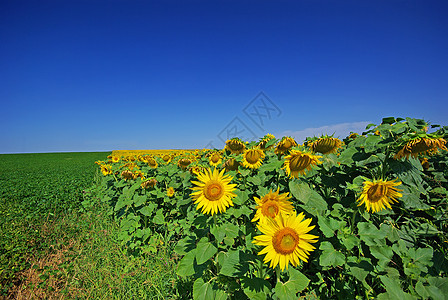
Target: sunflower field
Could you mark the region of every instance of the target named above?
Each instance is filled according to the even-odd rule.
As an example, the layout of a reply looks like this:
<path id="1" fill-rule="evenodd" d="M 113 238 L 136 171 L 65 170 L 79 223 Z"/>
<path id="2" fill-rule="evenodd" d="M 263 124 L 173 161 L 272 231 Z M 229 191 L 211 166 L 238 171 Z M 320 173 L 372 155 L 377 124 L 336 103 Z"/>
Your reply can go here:
<path id="1" fill-rule="evenodd" d="M 291 137 L 276 138 L 269 133 L 258 141 L 243 141 L 237 138 L 228 140 L 224 149 L 209 149 L 182 151 L 114 152 L 104 161 L 97 162 L 103 175 L 99 189 L 102 195 L 100 200 L 109 204 L 111 214 L 120 225 L 120 242 L 135 254 L 143 252 L 156 253 L 161 245 L 170 246 L 177 261 L 178 291 L 186 299 L 446 299 L 448 294 L 448 220 L 447 216 L 448 182 L 448 152 L 446 146 L 448 128 L 430 124 L 420 119 L 383 118 L 380 125 L 370 124 L 362 134 L 352 134 L 342 139 L 327 135 L 308 138 L 300 145 Z M 96 198 L 83 201 L 85 207 L 95 205 Z"/>

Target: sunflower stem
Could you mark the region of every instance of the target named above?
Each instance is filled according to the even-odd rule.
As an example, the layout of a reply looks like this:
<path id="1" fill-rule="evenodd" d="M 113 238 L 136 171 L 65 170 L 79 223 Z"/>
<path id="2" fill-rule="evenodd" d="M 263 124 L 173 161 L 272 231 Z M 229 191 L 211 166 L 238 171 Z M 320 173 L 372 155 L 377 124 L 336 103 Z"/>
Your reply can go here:
<path id="1" fill-rule="evenodd" d="M 354 211 L 351 221 L 351 233 L 355 232 L 354 231 L 354 226 L 355 220 L 359 210 L 358 209 Z"/>
<path id="2" fill-rule="evenodd" d="M 216 214 L 213 214 L 214 225 L 216 229 L 217 227 L 217 219 Z M 215 236 L 216 248 L 219 249 L 218 241 L 216 237 Z"/>
<path id="3" fill-rule="evenodd" d="M 280 268 L 277 264 L 276 271 L 277 282 L 281 282 L 280 277 Z"/>

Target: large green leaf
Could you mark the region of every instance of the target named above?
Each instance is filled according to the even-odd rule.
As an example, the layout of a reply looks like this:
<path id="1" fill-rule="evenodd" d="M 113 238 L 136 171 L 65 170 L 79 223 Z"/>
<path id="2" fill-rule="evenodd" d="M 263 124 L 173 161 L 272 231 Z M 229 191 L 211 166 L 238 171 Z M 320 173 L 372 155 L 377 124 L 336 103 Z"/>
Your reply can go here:
<path id="1" fill-rule="evenodd" d="M 278 281 L 274 289 L 275 291 L 275 295 L 280 299 L 292 299 L 290 300 L 297 299 L 296 294 L 301 291 L 307 287 L 310 280 L 304 275 L 299 271 L 292 268 L 288 269 L 289 276 L 289 280 L 284 283 Z"/>
<path id="2" fill-rule="evenodd" d="M 204 282 L 203 278 L 197 278 L 193 285 L 193 299 L 198 300 L 206 300 L 215 299 L 215 293 L 213 289 L 213 285 L 208 282 Z"/>
<path id="3" fill-rule="evenodd" d="M 361 222 L 357 224 L 358 230 L 361 240 L 365 242 L 367 246 L 381 246 L 385 245 L 385 238 L 387 234 L 387 228 L 382 229 L 378 229 L 375 225 L 367 222 Z"/>
<path id="4" fill-rule="evenodd" d="M 320 256 L 319 260 L 321 266 L 331 266 L 335 267 L 336 266 L 343 265 L 345 262 L 345 258 L 344 254 L 334 249 L 333 245 L 329 242 L 327 241 L 323 241 L 320 246 L 319 249 L 323 251 Z"/>
<path id="5" fill-rule="evenodd" d="M 300 183 L 294 180 L 295 181 L 289 181 L 289 188 L 292 195 L 299 201 L 305 205 L 301 206 L 308 212 L 314 215 L 322 214 L 327 208 L 327 203 L 315 190 L 311 189 L 307 183 Z"/>
<path id="6" fill-rule="evenodd" d="M 215 254 L 216 254 L 218 249 L 204 237 L 198 242 L 196 250 L 196 258 L 198 265 L 200 265 L 204 263 L 208 260 Z"/>

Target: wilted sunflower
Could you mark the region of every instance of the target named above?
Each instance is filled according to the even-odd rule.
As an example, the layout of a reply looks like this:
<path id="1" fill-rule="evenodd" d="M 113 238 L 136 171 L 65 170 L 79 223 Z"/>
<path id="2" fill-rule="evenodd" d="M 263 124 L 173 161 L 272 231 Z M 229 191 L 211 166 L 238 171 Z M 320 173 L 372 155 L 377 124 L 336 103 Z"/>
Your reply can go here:
<path id="1" fill-rule="evenodd" d="M 128 170 L 123 170 L 125 171 L 122 171 L 121 175 L 125 180 L 134 179 L 134 173 Z"/>
<path id="2" fill-rule="evenodd" d="M 157 182 L 158 181 L 154 178 L 153 178 L 146 180 L 141 183 L 141 187 L 144 189 L 153 188 L 156 186 Z"/>
<path id="3" fill-rule="evenodd" d="M 232 154 L 239 154 L 243 153 L 246 148 L 246 147 L 245 143 L 238 138 L 233 138 L 231 139 L 226 141 L 225 150 L 229 150 Z"/>
<path id="4" fill-rule="evenodd" d="M 203 214 L 209 214 L 213 215 L 219 212 L 225 212 L 228 206 L 233 206 L 232 198 L 233 198 L 237 195 L 232 192 L 235 190 L 236 184 L 230 184 L 230 182 L 233 178 L 228 175 L 224 175 L 224 169 L 220 173 L 216 168 L 212 171 L 209 167 L 205 172 L 198 175 L 198 181 L 193 181 L 191 182 L 198 186 L 192 188 L 193 192 L 191 194 L 195 205 L 198 203 L 197 210 L 201 209 Z"/>
<path id="5" fill-rule="evenodd" d="M 358 206 L 365 204 L 367 211 L 378 212 L 386 207 L 391 208 L 390 204 L 394 202 L 398 202 L 397 198 L 402 197 L 402 194 L 398 191 L 403 191 L 395 187 L 401 184 L 401 182 L 387 181 L 380 179 L 379 180 L 367 181 L 364 182 L 363 190 L 358 200 L 359 202 Z"/>
<path id="6" fill-rule="evenodd" d="M 220 153 L 216 151 L 209 154 L 209 163 L 210 165 L 215 167 L 219 166 L 222 162 L 222 157 Z"/>
<path id="7" fill-rule="evenodd" d="M 275 268 L 278 264 L 281 270 L 287 269 L 290 262 L 294 266 L 300 265 L 300 261 L 307 262 L 309 253 L 316 248 L 310 244 L 317 242 L 318 236 L 308 234 L 315 226 L 310 226 L 311 219 L 304 219 L 304 213 L 298 214 L 294 213 L 289 215 L 285 215 L 279 214 L 275 219 L 266 219 L 266 222 L 261 222 L 256 226 L 264 234 L 254 237 L 253 243 L 265 247 L 257 254 L 260 255 L 266 254 L 263 260 L 266 263 L 270 262 L 270 267 Z"/>
<path id="8" fill-rule="evenodd" d="M 173 187 L 169 187 L 167 190 L 167 192 L 166 192 L 168 197 L 173 197 L 175 193 L 175 191 Z"/>
<path id="9" fill-rule="evenodd" d="M 104 176 L 111 174 L 112 174 L 111 166 L 109 165 L 101 165 L 101 172 L 102 172 Z"/>
<path id="10" fill-rule="evenodd" d="M 238 171 L 238 168 L 240 164 L 235 158 L 230 158 L 225 162 L 224 167 L 226 172 L 231 171 Z"/>
<path id="11" fill-rule="evenodd" d="M 421 164 L 424 170 L 425 170 L 429 169 L 430 165 L 430 164 L 427 158 L 423 158 L 421 159 L 420 160 Z"/>
<path id="12" fill-rule="evenodd" d="M 153 157 L 147 157 L 146 160 L 147 164 L 152 168 L 157 168 L 158 166 L 158 164 L 155 158 Z"/>
<path id="13" fill-rule="evenodd" d="M 343 145 L 342 141 L 336 138 L 329 136 L 323 136 L 311 142 L 307 143 L 307 145 L 311 150 L 312 152 L 316 153 L 318 152 L 323 154 L 336 153 L 337 153 L 338 149 Z"/>
<path id="14" fill-rule="evenodd" d="M 266 147 L 266 145 L 270 140 L 275 139 L 275 136 L 271 134 L 266 134 L 260 141 L 258 144 L 258 146 L 261 150 L 265 151 L 273 148 L 274 146 L 274 144 L 270 145 L 271 146 Z"/>
<path id="15" fill-rule="evenodd" d="M 287 153 L 290 149 L 291 148 L 295 146 L 298 146 L 297 142 L 291 137 L 283 137 L 281 141 L 277 143 L 274 153 L 278 155 L 283 155 Z"/>
<path id="16" fill-rule="evenodd" d="M 257 210 L 252 222 L 258 221 L 259 220 L 263 220 L 267 218 L 275 218 L 278 214 L 282 213 L 285 215 L 292 213 L 294 209 L 291 202 L 287 200 L 291 198 L 288 193 L 279 194 L 279 189 L 275 192 L 269 191 L 269 193 L 264 196 L 260 198 L 254 197 L 254 199 L 257 204 L 256 208 Z"/>
<path id="17" fill-rule="evenodd" d="M 305 176 L 306 170 L 311 170 L 313 165 L 321 164 L 322 162 L 318 159 L 322 157 L 322 156 L 315 155 L 311 153 L 299 151 L 300 150 L 292 150 L 290 155 L 286 156 L 283 168 L 286 170 L 286 174 L 292 178 L 298 178 L 300 173 Z"/>
<path id="18" fill-rule="evenodd" d="M 432 155 L 438 152 L 439 149 L 444 150 L 448 150 L 445 146 L 446 142 L 443 138 L 433 138 L 429 137 L 417 138 L 413 139 L 407 142 L 403 147 L 394 157 L 396 159 L 400 159 L 404 157 L 407 158 L 412 157 L 416 158 L 419 154 L 423 154 Z"/>
<path id="19" fill-rule="evenodd" d="M 265 159 L 265 154 L 261 149 L 257 148 L 253 148 L 251 149 L 245 150 L 243 154 L 242 165 L 247 168 L 255 169 L 259 168 L 262 164 L 264 157 Z"/>
<path id="20" fill-rule="evenodd" d="M 139 171 L 135 171 L 134 174 L 134 179 L 138 178 L 138 177 L 142 178 L 143 181 L 145 178 L 145 174 L 143 172 Z"/>
<path id="21" fill-rule="evenodd" d="M 178 168 L 179 166 L 182 170 L 186 170 L 186 168 L 193 162 L 188 158 L 183 158 L 179 159 L 178 164 Z"/>

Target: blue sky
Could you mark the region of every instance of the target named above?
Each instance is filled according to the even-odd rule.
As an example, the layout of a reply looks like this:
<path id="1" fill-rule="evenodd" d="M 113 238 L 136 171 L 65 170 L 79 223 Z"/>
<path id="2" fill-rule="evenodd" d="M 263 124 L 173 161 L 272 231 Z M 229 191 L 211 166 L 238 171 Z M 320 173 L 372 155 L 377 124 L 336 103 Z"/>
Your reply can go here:
<path id="1" fill-rule="evenodd" d="M 1 110 L 0 153 L 72 151 L 95 151 L 119 149 L 155 149 L 221 147 L 227 136 L 235 132 L 241 135 L 261 137 L 266 133 L 295 136 L 299 141 L 307 135 L 336 132 L 342 138 L 350 131 L 362 131 L 368 123 L 380 123 L 382 118 L 388 116 L 422 118 L 434 124 L 448 125 L 448 34 L 448 1 L 313 1 L 309 0 L 281 1 L 123 1 L 78 0 L 52 1 L 0 0 L 0 92 Z"/>

